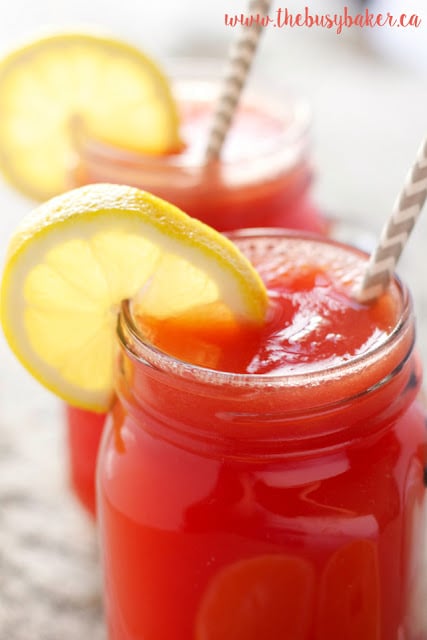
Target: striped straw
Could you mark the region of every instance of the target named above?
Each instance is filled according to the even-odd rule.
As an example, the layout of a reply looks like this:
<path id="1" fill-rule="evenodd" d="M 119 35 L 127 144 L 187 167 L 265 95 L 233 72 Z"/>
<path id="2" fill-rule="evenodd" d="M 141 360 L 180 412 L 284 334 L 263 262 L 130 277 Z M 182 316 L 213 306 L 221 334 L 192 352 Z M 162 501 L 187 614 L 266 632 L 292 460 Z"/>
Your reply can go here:
<path id="1" fill-rule="evenodd" d="M 407 175 L 403 188 L 395 203 L 392 215 L 383 228 L 377 247 L 371 256 L 364 275 L 361 287 L 357 295 L 358 300 L 362 302 L 371 302 L 380 296 L 388 287 L 398 260 L 406 244 L 411 232 L 427 198 L 427 137 L 419 149 L 415 163 Z"/>
<path id="2" fill-rule="evenodd" d="M 207 163 L 219 158 L 225 139 L 233 118 L 243 88 L 251 67 L 257 48 L 261 33 L 263 29 L 262 19 L 267 16 L 271 5 L 271 0 L 251 0 L 249 4 L 248 26 L 242 26 L 238 37 L 231 50 L 222 89 L 214 112 L 213 119 L 209 135 L 205 158 Z"/>

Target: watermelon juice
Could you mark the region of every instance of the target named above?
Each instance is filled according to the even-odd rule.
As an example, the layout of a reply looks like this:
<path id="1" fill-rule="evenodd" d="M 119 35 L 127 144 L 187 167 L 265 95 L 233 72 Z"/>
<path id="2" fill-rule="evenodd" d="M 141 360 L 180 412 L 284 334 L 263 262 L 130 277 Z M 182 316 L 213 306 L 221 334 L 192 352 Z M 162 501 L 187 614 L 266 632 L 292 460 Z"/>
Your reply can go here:
<path id="1" fill-rule="evenodd" d="M 327 223 L 320 211 L 312 202 L 311 188 L 313 176 L 310 130 L 311 116 L 309 108 L 305 101 L 290 94 L 273 97 L 261 90 L 256 94 L 248 92 L 239 106 L 223 148 L 221 159 L 206 166 L 204 155 L 219 83 L 200 79 L 196 80 L 182 80 L 173 85 L 180 115 L 182 147 L 175 152 L 159 156 L 138 154 L 105 145 L 86 136 L 84 131 L 76 131 L 76 164 L 71 176 L 73 186 L 99 182 L 126 184 L 148 191 L 174 204 L 190 215 L 221 231 L 226 231 L 246 227 L 285 227 L 320 233 L 327 232 Z"/>
<path id="2" fill-rule="evenodd" d="M 222 231 L 246 227 L 288 227 L 324 234 L 328 228 L 324 217 L 312 201 L 311 188 L 313 173 L 310 152 L 310 112 L 306 102 L 290 95 L 272 98 L 261 91 L 257 94 L 247 93 L 238 111 L 226 142 L 222 159 L 206 168 L 203 158 L 215 98 L 219 83 L 202 79 L 178 81 L 174 86 L 180 112 L 184 145 L 180 152 L 163 156 L 142 156 L 104 145 L 76 133 L 78 161 L 71 176 L 72 186 L 101 182 L 128 184 L 151 192 L 173 203 L 189 214 Z M 95 509 L 94 472 L 98 447 L 103 425 L 103 417 L 74 407 L 65 407 L 66 414 L 71 481 L 76 495 L 92 514 Z M 91 428 L 92 434 L 84 433 Z"/>
<path id="3" fill-rule="evenodd" d="M 109 640 L 269 640 L 276 638 L 299 640 L 426 640 L 427 632 L 422 623 L 425 546 L 425 490 L 423 477 L 427 451 L 425 417 L 418 400 L 422 372 L 414 348 L 414 323 L 409 295 L 399 280 L 394 280 L 388 292 L 370 306 L 355 302 L 352 288 L 360 276 L 366 257 L 354 249 L 318 238 L 243 231 L 233 238 L 253 262 L 266 282 L 270 300 L 268 319 L 262 328 L 239 326 L 217 333 L 207 322 L 195 332 L 190 319 L 176 319 L 165 326 L 149 318 L 136 318 L 125 304 L 119 322 L 120 355 L 117 370 L 117 400 L 106 428 L 98 464 L 98 516 Z"/>

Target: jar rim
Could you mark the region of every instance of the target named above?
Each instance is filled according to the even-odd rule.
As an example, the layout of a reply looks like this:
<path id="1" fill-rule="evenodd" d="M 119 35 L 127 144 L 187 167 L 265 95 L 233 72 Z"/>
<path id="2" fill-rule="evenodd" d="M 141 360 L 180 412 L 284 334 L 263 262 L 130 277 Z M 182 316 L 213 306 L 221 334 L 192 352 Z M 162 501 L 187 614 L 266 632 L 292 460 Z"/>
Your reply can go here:
<path id="1" fill-rule="evenodd" d="M 156 347 L 144 341 L 132 317 L 129 301 L 123 301 L 119 315 L 117 329 L 119 341 L 129 355 L 137 361 L 160 371 L 215 386 L 224 386 L 254 389 L 267 388 L 272 390 L 281 388 L 296 389 L 318 386 L 327 380 L 331 382 L 358 375 L 363 372 L 367 366 L 378 365 L 391 350 L 396 351 L 395 366 L 391 366 L 385 375 L 379 378 L 373 386 L 378 387 L 389 379 L 408 357 L 412 350 L 414 342 L 414 330 L 408 335 L 409 322 L 412 317 L 412 300 L 409 290 L 395 273 L 392 282 L 401 303 L 400 311 L 393 328 L 382 341 L 377 343 L 370 349 L 353 357 L 349 360 L 308 371 L 269 375 L 245 373 L 236 373 L 214 370 L 186 362 L 163 352 Z M 362 250 L 337 241 L 312 234 L 289 230 L 256 228 L 240 230 L 227 234 L 230 239 L 247 238 L 277 238 L 314 241 L 347 250 L 367 259 L 368 255 Z"/>
<path id="2" fill-rule="evenodd" d="M 249 88 L 245 92 L 241 101 L 242 105 L 261 112 L 272 118 L 281 125 L 281 131 L 274 139 L 272 144 L 256 154 L 213 162 L 212 167 L 215 171 L 219 165 L 226 170 L 227 181 L 233 184 L 264 181 L 266 176 L 289 171 L 299 165 L 306 156 L 308 145 L 308 137 L 312 120 L 311 109 L 306 99 L 287 89 L 280 92 L 264 89 Z M 196 159 L 181 153 L 157 156 L 119 148 L 91 138 L 82 119 L 76 116 L 71 122 L 74 152 L 81 161 L 89 166 L 101 165 L 105 169 L 109 164 L 122 166 L 123 171 L 147 171 L 151 176 L 161 169 L 172 174 L 196 175 L 206 171 L 205 159 L 201 156 Z M 192 78 L 178 75 L 171 83 L 178 102 L 187 100 L 196 103 L 211 105 L 217 96 L 219 88 L 219 83 L 205 77 Z"/>

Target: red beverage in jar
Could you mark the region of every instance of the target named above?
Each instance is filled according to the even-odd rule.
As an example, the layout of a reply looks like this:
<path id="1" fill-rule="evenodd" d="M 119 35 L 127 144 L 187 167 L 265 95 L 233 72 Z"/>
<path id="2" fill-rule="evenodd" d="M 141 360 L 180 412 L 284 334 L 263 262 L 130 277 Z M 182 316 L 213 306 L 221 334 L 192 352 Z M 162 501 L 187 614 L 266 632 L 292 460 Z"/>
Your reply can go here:
<path id="1" fill-rule="evenodd" d="M 309 640 L 401 640 L 427 639 L 427 631 L 420 626 L 425 550 L 425 490 L 423 476 L 426 457 L 425 416 L 417 399 L 421 380 L 420 362 L 413 350 L 414 324 L 409 296 L 404 286 L 395 279 L 386 294 L 369 307 L 354 301 L 353 288 L 363 269 L 365 258 L 359 251 L 323 239 L 244 232 L 233 237 L 259 270 L 269 291 L 270 309 L 266 324 L 260 329 L 242 326 L 219 335 L 209 324 L 198 328 L 194 341 L 191 318 L 177 318 L 163 325 L 148 318 L 135 318 L 125 306 L 119 322 L 121 353 L 117 374 L 117 399 L 103 442 L 98 466 L 99 516 L 109 640 L 189 640 L 268 640 L 282 638 Z M 147 345 L 147 334 L 156 346 Z"/>
<path id="2" fill-rule="evenodd" d="M 265 90 L 246 92 L 226 141 L 220 162 L 205 167 L 204 153 L 216 95 L 221 83 L 200 78 L 179 78 L 173 86 L 180 110 L 184 146 L 181 152 L 162 156 L 145 156 L 106 146 L 82 136 L 75 136 L 81 141 L 78 148 L 78 162 L 71 178 L 73 187 L 96 182 L 106 182 L 132 185 L 151 192 L 173 203 L 187 213 L 222 231 L 246 227 L 289 227 L 322 234 L 327 232 L 327 221 L 312 201 L 311 186 L 313 174 L 310 152 L 310 111 L 305 101 L 289 95 L 273 96 L 266 94 Z M 80 408 L 67 408 L 67 417 L 70 469 L 74 490 L 85 506 L 94 504 L 94 469 L 102 428 L 102 418 Z M 91 437 L 82 431 L 92 429 Z"/>

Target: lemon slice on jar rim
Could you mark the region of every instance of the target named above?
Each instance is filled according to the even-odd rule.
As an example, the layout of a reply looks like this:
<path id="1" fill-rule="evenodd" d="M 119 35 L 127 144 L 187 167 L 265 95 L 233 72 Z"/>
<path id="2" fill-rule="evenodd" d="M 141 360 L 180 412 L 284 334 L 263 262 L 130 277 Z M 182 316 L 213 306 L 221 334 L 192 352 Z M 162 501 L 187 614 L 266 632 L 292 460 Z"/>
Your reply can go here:
<path id="1" fill-rule="evenodd" d="M 141 312 L 156 318 L 166 318 L 184 314 L 193 307 L 223 305 L 237 318 L 257 324 L 263 323 L 267 304 L 267 294 L 263 283 L 254 268 L 232 242 L 205 224 L 188 216 L 173 205 L 139 189 L 119 185 L 97 184 L 70 191 L 43 204 L 22 221 L 10 241 L 1 286 L 1 321 L 6 338 L 15 355 L 37 380 L 71 405 L 102 412 L 109 407 L 113 393 L 113 369 L 116 320 L 121 301 L 134 298 L 144 288 L 144 294 L 139 302 Z"/>
<path id="2" fill-rule="evenodd" d="M 92 33 L 69 33 L 52 34 L 32 41 L 10 52 L 0 63 L 0 169 L 7 181 L 24 194 L 40 202 L 70 188 L 68 173 L 73 150 L 73 122 L 80 122 L 87 134 L 103 143 L 136 152 L 156 155 L 179 151 L 182 147 L 179 132 L 178 112 L 167 79 L 158 65 L 136 47 L 113 38 Z"/>

